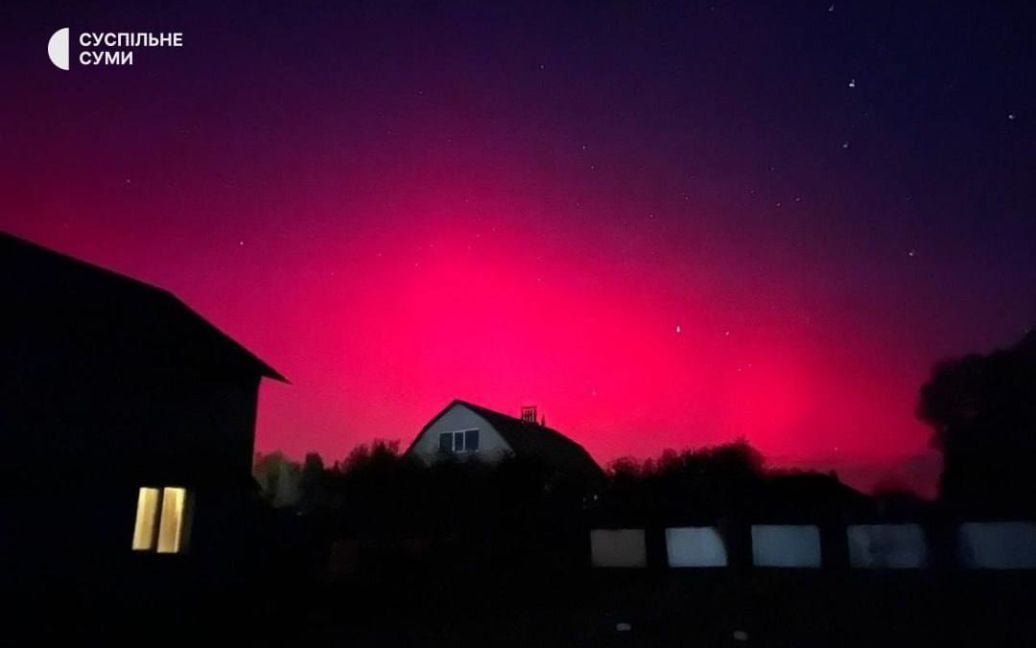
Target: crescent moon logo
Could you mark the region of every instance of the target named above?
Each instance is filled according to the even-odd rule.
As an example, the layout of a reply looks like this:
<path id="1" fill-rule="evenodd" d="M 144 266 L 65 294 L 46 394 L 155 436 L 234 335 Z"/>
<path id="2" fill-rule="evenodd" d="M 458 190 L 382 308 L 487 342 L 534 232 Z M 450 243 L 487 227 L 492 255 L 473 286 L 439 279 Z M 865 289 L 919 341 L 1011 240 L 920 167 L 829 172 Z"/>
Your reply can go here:
<path id="1" fill-rule="evenodd" d="M 69 71 L 69 28 L 66 27 L 55 31 L 50 38 L 48 44 L 48 53 L 50 60 L 58 69 Z"/>

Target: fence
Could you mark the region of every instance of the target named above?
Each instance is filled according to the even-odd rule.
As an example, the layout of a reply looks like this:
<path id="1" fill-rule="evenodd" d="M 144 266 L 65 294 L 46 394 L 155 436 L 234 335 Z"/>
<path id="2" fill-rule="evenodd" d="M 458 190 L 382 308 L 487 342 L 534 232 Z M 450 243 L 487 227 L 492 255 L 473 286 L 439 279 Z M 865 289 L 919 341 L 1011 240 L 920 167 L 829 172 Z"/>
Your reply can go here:
<path id="1" fill-rule="evenodd" d="M 966 522 L 957 526 L 953 535 L 952 561 L 955 566 L 967 569 L 1036 569 L 1036 522 L 1011 521 L 1007 522 Z M 847 548 L 849 567 L 857 569 L 920 569 L 932 566 L 930 542 L 926 529 L 917 523 L 898 524 L 863 524 L 846 526 L 841 538 Z M 751 564 L 756 567 L 814 569 L 822 566 L 827 545 L 823 542 L 820 528 L 815 525 L 755 524 L 750 527 Z M 664 534 L 666 566 L 678 568 L 723 568 L 730 564 L 731 543 L 716 526 L 666 528 Z M 595 529 L 590 531 L 591 564 L 595 567 L 624 568 L 641 568 L 649 566 L 649 533 L 643 528 Z"/>

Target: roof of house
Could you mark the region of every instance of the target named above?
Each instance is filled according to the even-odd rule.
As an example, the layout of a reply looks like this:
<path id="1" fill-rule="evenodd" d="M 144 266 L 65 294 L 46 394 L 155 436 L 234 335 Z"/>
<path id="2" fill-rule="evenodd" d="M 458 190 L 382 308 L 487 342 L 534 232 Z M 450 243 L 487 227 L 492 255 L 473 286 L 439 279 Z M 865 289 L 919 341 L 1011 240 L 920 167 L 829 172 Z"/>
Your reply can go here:
<path id="1" fill-rule="evenodd" d="M 870 513 L 874 503 L 872 498 L 841 482 L 834 472 L 826 473 L 791 469 L 771 472 L 764 478 L 763 487 L 754 499 L 757 520 L 768 518 L 782 522 L 788 522 L 798 519 L 805 521 L 814 521 L 824 514 L 830 514 L 862 516 Z"/>
<path id="2" fill-rule="evenodd" d="M 287 382 L 281 374 L 195 312 L 171 292 L 60 253 L 0 231 L 0 267 L 3 271 L 2 298 L 8 305 L 46 315 L 52 320 L 71 317 L 88 332 L 137 330 L 146 332 L 151 352 L 163 358 L 206 366 L 218 365 Z"/>
<path id="3" fill-rule="evenodd" d="M 529 422 L 462 400 L 455 400 L 429 421 L 417 436 L 414 443 L 440 418 L 451 409 L 458 405 L 465 407 L 485 419 L 504 438 L 517 457 L 529 457 L 544 460 L 564 470 L 595 476 L 602 474 L 600 467 L 583 447 L 556 430 L 537 423 Z"/>

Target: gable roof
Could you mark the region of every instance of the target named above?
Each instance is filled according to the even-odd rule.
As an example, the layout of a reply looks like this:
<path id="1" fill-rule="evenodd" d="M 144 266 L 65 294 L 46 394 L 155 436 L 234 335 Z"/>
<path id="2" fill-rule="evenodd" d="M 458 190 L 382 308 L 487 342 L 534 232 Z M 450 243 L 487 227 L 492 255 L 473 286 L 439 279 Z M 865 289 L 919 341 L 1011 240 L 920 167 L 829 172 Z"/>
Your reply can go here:
<path id="1" fill-rule="evenodd" d="M 872 498 L 841 482 L 835 474 L 791 469 L 772 472 L 765 477 L 762 490 L 756 498 L 754 503 L 760 513 L 785 521 L 797 518 L 816 520 L 821 514 L 856 515 L 866 514 L 873 505 Z"/>
<path id="2" fill-rule="evenodd" d="M 511 448 L 516 456 L 540 459 L 564 471 L 595 477 L 602 475 L 602 470 L 585 449 L 580 445 L 554 429 L 536 423 L 532 423 L 459 399 L 453 401 L 428 422 L 417 436 L 407 451 L 408 452 L 432 425 L 455 406 L 463 406 L 485 419 L 503 438 Z"/>
<path id="3" fill-rule="evenodd" d="M 88 331 L 84 334 L 129 330 L 146 332 L 149 349 L 157 357 L 203 366 L 219 366 L 287 382 L 285 377 L 194 311 L 170 292 L 0 231 L 1 298 L 7 307 L 17 306 L 12 312 L 49 318 L 51 324 L 62 318 L 70 318 Z"/>

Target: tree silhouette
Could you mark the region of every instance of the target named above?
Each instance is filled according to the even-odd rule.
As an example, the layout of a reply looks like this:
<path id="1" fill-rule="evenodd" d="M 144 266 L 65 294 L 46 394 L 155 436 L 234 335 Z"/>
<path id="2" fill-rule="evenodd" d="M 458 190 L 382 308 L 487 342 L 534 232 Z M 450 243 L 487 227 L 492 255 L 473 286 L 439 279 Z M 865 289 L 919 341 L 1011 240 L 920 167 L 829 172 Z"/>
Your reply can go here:
<path id="1" fill-rule="evenodd" d="M 646 523 L 711 523 L 723 517 L 813 521 L 866 507 L 866 498 L 840 482 L 836 475 L 805 471 L 767 469 L 762 455 L 743 439 L 733 443 L 684 451 L 665 450 L 658 458 L 640 462 L 624 457 L 609 466 L 609 482 L 601 507 L 605 522 L 609 518 Z"/>
<path id="2" fill-rule="evenodd" d="M 919 417 L 933 428 L 932 445 L 943 452 L 944 468 L 940 482 L 940 495 L 946 503 L 964 514 L 1019 515 L 1036 513 L 1036 331 L 1030 331 L 1016 346 L 986 355 L 974 354 L 936 365 L 930 380 L 922 387 L 918 411 Z"/>
<path id="3" fill-rule="evenodd" d="M 760 455 L 743 440 L 733 444 L 684 451 L 666 450 L 656 459 L 649 459 L 639 462 L 632 458 L 622 458 L 609 465 L 609 484 L 602 502 L 606 516 L 621 521 L 645 523 L 691 517 L 711 519 L 748 499 L 763 475 L 763 463 Z"/>

